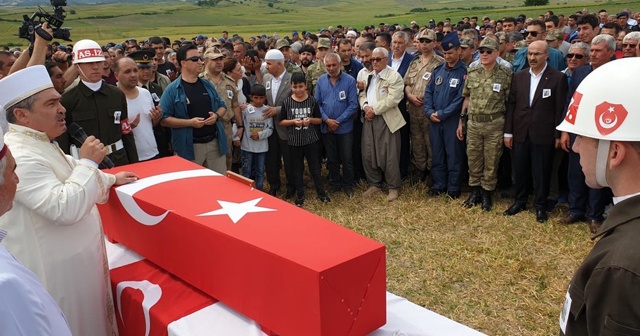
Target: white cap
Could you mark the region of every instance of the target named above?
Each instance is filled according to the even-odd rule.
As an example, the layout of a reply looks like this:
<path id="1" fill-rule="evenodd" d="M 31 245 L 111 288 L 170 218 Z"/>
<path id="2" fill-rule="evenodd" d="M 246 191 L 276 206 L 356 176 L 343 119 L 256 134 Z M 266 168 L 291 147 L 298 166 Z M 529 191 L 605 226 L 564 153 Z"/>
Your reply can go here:
<path id="1" fill-rule="evenodd" d="M 284 61 L 284 56 L 281 51 L 280 51 L 276 49 L 272 49 L 268 51 L 265 56 L 265 60 Z"/>
<path id="2" fill-rule="evenodd" d="M 357 37 L 357 33 L 355 31 L 351 30 L 349 30 L 346 34 L 347 37 L 351 36 L 353 37 Z"/>
<path id="3" fill-rule="evenodd" d="M 0 105 L 7 107 L 11 107 L 17 103 L 37 93 L 49 88 L 54 88 L 49 75 L 44 65 L 34 65 L 18 71 L 4 78 L 0 79 Z"/>

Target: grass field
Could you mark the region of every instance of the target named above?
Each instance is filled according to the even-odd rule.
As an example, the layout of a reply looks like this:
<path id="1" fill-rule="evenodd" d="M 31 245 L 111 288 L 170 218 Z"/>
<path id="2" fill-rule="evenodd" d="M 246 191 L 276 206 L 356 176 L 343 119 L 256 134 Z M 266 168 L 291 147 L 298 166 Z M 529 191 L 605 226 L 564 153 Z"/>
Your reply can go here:
<path id="1" fill-rule="evenodd" d="M 640 9 L 640 0 L 604 1 L 552 1 L 548 7 L 521 7 L 522 0 L 488 0 L 480 2 L 472 2 L 465 0 L 428 0 L 362 1 L 350 0 L 343 1 L 331 0 L 322 1 L 312 0 L 247 0 L 240 3 L 239 0 L 223 0 L 215 7 L 199 7 L 193 3 L 175 2 L 153 2 L 142 4 L 129 4 L 125 3 L 96 5 L 74 6 L 73 0 L 69 0 L 66 8 L 69 13 L 64 26 L 72 27 L 72 40 L 91 38 L 101 43 L 118 42 L 130 37 L 143 38 L 156 35 L 169 37 L 173 40 L 182 37 L 189 38 L 201 33 L 210 36 L 220 36 L 223 29 L 246 36 L 265 33 L 269 35 L 277 31 L 282 37 L 294 30 L 307 30 L 316 31 L 322 27 L 342 25 L 360 28 L 366 25 L 382 22 L 407 24 L 413 19 L 423 24 L 432 18 L 442 21 L 446 16 L 458 21 L 463 16 L 475 15 L 496 18 L 523 13 L 530 16 L 537 16 L 547 10 L 568 15 L 584 8 L 594 11 L 604 8 L 615 14 L 622 8 Z M 0 45 L 24 45 L 25 41 L 19 39 L 16 34 L 25 13 L 29 15 L 36 10 L 32 7 L 6 7 L 0 7 Z M 427 12 L 410 12 L 416 8 L 423 8 Z M 43 0 L 43 7 L 49 11 L 48 1 Z M 267 6 L 271 2 L 273 7 Z"/>
<path id="2" fill-rule="evenodd" d="M 388 204 L 383 194 L 365 200 L 359 194 L 350 199 L 341 194 L 332 196 L 334 202 L 325 205 L 308 196 L 307 209 L 385 244 L 387 248 L 387 268 L 388 290 L 425 307 L 490 335 L 556 335 L 558 328 L 558 316 L 571 275 L 592 246 L 587 229 L 584 225 L 560 226 L 555 219 L 566 214 L 566 208 L 559 208 L 552 213 L 550 222 L 543 225 L 536 223 L 533 213 L 522 213 L 510 218 L 500 215 L 510 204 L 511 200 L 499 200 L 491 213 L 484 213 L 477 208 L 464 210 L 459 203 L 443 197 L 427 198 L 425 186 L 411 187 L 404 185 L 399 200 Z M 567 15 L 584 8 L 594 11 L 605 8 L 612 14 L 623 8 L 640 9 L 640 0 L 628 2 L 552 1 L 550 6 L 542 8 L 517 8 L 521 1 L 505 0 L 489 0 L 482 3 L 458 0 L 438 1 L 403 0 L 359 2 L 354 0 L 317 2 L 312 0 L 278 1 L 270 9 L 266 0 L 252 0 L 237 4 L 224 1 L 214 8 L 202 8 L 182 2 L 162 3 L 76 6 L 69 0 L 68 11 L 74 9 L 76 14 L 70 14 L 65 26 L 73 27 L 72 39 L 92 38 L 103 44 L 109 41 L 119 42 L 129 37 L 146 38 L 153 35 L 188 38 L 200 33 L 220 37 L 222 29 L 245 36 L 277 32 L 282 36 L 294 30 L 317 30 L 322 27 L 339 24 L 358 27 L 381 22 L 408 24 L 412 19 L 424 24 L 431 18 L 439 20 L 449 17 L 455 20 L 470 15 L 500 17 L 524 13 L 532 17 L 549 10 Z M 24 45 L 24 41 L 15 36 L 23 14 L 31 14 L 35 8 L 0 7 L 0 44 Z M 409 13 L 415 7 L 427 8 L 429 12 Z M 490 9 L 461 10 L 472 5 Z M 365 186 L 360 186 L 358 192 L 364 191 Z"/>

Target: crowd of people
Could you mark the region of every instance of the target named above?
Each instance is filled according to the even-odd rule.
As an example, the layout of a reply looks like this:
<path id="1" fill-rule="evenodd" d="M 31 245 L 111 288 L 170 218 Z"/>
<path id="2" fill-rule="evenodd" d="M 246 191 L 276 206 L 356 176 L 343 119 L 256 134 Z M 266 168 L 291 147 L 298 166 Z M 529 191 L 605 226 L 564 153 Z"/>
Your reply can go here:
<path id="1" fill-rule="evenodd" d="M 470 193 L 461 205 L 491 211 L 497 188 L 514 202 L 503 214 L 510 217 L 526 210 L 531 193 L 537 222 L 547 223 L 549 210 L 560 203 L 569 203 L 569 213 L 560 223 L 588 222 L 592 233 L 624 239 L 612 234 L 612 225 L 603 225 L 605 207 L 639 191 L 626 183 L 640 154 L 633 150 L 637 136 L 627 132 L 629 120 L 637 120 L 633 102 L 622 106 L 619 90 L 607 91 L 611 98 L 594 105 L 593 76 L 615 87 L 616 77 L 602 77 L 599 67 L 638 72 L 619 59 L 640 56 L 638 22 L 629 10 L 611 16 L 604 10 L 594 14 L 583 11 L 565 17 L 549 11 L 537 18 L 509 17 L 498 19 L 467 17 L 456 23 L 447 20 L 425 24 L 365 26 L 362 30 L 339 25 L 315 32 L 293 31 L 290 36 L 231 36 L 225 31 L 219 39 L 203 35 L 173 41 L 165 37 L 134 38 L 102 46 L 88 38 L 63 46 L 50 40 L 51 30 L 44 24 L 27 51 L 0 50 L 0 100 L 9 123 L 0 154 L 0 168 L 4 169 L 2 188 L 18 186 L 13 209 L 0 218 L 0 241 L 36 275 L 62 309 L 74 335 L 112 335 L 117 333 L 100 221 L 95 204 L 106 201 L 109 187 L 135 181 L 135 173 L 106 174 L 98 169 L 177 155 L 223 174 L 231 169 L 255 180 L 256 188 L 304 207 L 305 189 L 312 184 L 320 201 L 328 204 L 331 195 L 342 192 L 353 198 L 355 185 L 365 181 L 368 187 L 361 197 L 373 197 L 386 188 L 388 202 L 398 199 L 402 185 L 428 184 L 428 197 L 460 198 L 465 187 Z M 593 317 L 573 308 L 570 297 L 565 315 L 575 314 L 560 327 L 565 334 L 601 334 L 601 324 L 582 321 Z M 566 297 L 581 295 L 588 314 L 594 310 L 578 277 Z M 587 132 L 583 115 L 591 116 L 599 133 Z M 621 325 L 639 326 L 621 310 Z M 626 215 L 614 209 L 608 215 L 622 222 Z M 308 169 L 313 180 L 305 185 L 304 169 Z M 625 283 L 631 289 L 638 273 Z M 50 315 L 56 329 L 63 324 Z M 323 178 L 321 169 L 324 163 L 329 174 Z M 630 136 L 609 136 L 624 131 Z"/>

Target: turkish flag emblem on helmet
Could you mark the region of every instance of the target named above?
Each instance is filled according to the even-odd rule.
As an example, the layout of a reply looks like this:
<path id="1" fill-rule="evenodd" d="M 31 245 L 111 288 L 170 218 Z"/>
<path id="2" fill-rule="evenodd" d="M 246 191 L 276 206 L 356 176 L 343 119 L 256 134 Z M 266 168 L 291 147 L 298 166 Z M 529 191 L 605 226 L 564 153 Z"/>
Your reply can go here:
<path id="1" fill-rule="evenodd" d="M 628 114 L 628 112 L 622 104 L 613 104 L 606 101 L 600 104 L 595 107 L 595 121 L 596 127 L 600 134 L 605 135 L 611 134 L 615 131 L 622 125 L 626 118 Z"/>
<path id="2" fill-rule="evenodd" d="M 569 123 L 573 125 L 575 125 L 575 121 L 577 116 L 578 108 L 582 98 L 583 94 L 577 91 L 576 91 L 573 96 L 569 105 L 567 113 L 565 120 Z"/>

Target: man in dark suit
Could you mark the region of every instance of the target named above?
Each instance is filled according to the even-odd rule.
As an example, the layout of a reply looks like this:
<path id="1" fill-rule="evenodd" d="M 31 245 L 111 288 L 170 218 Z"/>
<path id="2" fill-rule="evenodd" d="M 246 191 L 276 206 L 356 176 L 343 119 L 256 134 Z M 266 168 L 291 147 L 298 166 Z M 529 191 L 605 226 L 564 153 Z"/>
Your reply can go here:
<path id="1" fill-rule="evenodd" d="M 274 118 L 277 120 L 280 114 L 283 101 L 291 95 L 291 86 L 290 84 L 291 74 L 287 72 L 284 63 L 284 55 L 278 49 L 273 49 L 268 51 L 265 57 L 266 65 L 268 73 L 263 77 L 263 84 L 266 88 L 267 104 L 270 107 L 263 112 L 264 116 Z M 287 192 L 286 193 L 286 198 L 292 198 L 295 194 L 295 188 L 293 184 L 293 173 L 291 167 L 289 150 L 287 142 L 287 134 L 286 129 L 274 122 L 276 130 L 268 139 L 269 148 L 266 159 L 265 168 L 268 183 L 270 187 L 269 192 L 270 195 L 277 196 L 281 188 L 280 169 L 282 160 L 284 160 Z"/>
<path id="2" fill-rule="evenodd" d="M 527 56 L 530 68 L 519 71 L 513 76 L 511 90 L 507 104 L 504 141 L 506 147 L 512 149 L 514 154 L 516 193 L 515 202 L 505 211 L 503 215 L 511 216 L 525 210 L 528 196 L 530 192 L 531 176 L 533 176 L 534 200 L 537 221 L 543 223 L 547 221 L 546 202 L 550 186 L 554 150 L 559 144 L 560 135 L 555 129 L 562 120 L 568 87 L 566 75 L 548 65 L 547 60 L 549 55 L 548 46 L 544 41 L 535 41 L 529 45 Z"/>
<path id="3" fill-rule="evenodd" d="M 388 60 L 388 65 L 395 70 L 404 78 L 411 63 L 415 57 L 405 51 L 409 44 L 409 36 L 406 32 L 398 31 L 392 35 L 391 49 L 392 53 Z M 409 114 L 407 110 L 407 106 L 406 95 L 404 95 L 398 106 L 406 123 L 400 130 L 401 140 L 400 163 L 400 172 L 402 179 L 406 178 L 408 174 L 408 169 L 410 161 L 410 139 Z"/>

